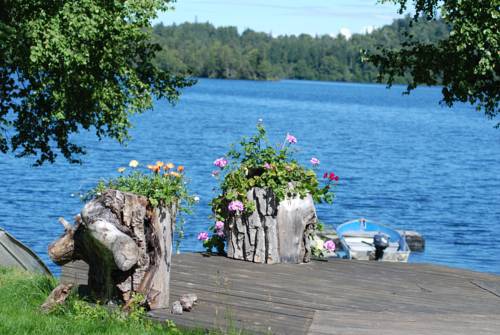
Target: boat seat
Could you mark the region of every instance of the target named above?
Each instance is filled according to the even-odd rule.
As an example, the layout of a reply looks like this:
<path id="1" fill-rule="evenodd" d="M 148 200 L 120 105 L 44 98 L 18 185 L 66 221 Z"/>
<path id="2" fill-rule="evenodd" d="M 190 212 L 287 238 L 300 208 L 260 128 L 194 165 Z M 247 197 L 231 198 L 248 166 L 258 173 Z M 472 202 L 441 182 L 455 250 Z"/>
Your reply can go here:
<path id="1" fill-rule="evenodd" d="M 367 244 L 363 242 L 372 243 L 372 242 L 373 241 L 366 238 L 361 238 L 357 236 L 355 237 L 350 237 L 346 239 L 347 244 L 350 246 L 351 250 L 362 251 L 374 251 L 375 249 L 374 247 L 368 244 Z M 399 247 L 399 243 L 397 242 L 391 242 L 393 243 L 389 243 L 389 245 L 385 250 L 385 252 L 394 253 L 398 251 Z"/>
<path id="2" fill-rule="evenodd" d="M 351 250 L 362 251 L 373 251 L 374 249 L 374 248 L 370 246 L 363 243 L 359 243 L 353 242 L 355 243 L 349 243 Z"/>

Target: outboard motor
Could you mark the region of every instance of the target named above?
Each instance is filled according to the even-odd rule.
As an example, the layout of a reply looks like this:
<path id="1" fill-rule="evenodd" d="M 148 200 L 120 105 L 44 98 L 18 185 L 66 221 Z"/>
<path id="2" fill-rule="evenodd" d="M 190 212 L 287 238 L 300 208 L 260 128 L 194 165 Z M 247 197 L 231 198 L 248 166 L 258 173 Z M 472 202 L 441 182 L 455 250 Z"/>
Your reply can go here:
<path id="1" fill-rule="evenodd" d="M 375 234 L 373 238 L 373 245 L 375 248 L 375 260 L 379 260 L 383 258 L 384 252 L 384 251 L 389 245 L 389 238 L 387 235 L 383 234 Z"/>

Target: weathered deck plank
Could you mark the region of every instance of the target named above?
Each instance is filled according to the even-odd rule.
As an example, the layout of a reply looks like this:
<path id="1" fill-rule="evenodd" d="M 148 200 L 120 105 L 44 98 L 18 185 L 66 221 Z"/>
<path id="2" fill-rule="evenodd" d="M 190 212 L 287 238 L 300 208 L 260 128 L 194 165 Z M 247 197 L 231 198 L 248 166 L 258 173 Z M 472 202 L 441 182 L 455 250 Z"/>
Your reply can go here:
<path id="1" fill-rule="evenodd" d="M 498 334 L 500 327 L 500 318 L 488 318 L 490 316 L 461 313 L 435 315 L 427 313 L 417 313 L 413 314 L 392 312 L 361 313 L 357 315 L 350 313 L 342 312 L 318 311 L 315 315 L 311 326 L 308 335 L 371 335 L 375 334 L 394 335 L 417 335 L 428 334 L 445 335 L 468 334 Z"/>
<path id="2" fill-rule="evenodd" d="M 306 264 L 257 264 L 233 260 L 222 257 L 205 257 L 200 254 L 184 254 L 173 257 L 171 285 L 172 300 L 185 293 L 197 293 L 199 300 L 193 311 L 182 315 L 172 315 L 166 310 L 157 310 L 150 313 L 154 319 L 171 319 L 181 326 L 226 329 L 231 326 L 254 333 L 293 334 L 398 334 L 403 332 L 409 334 L 471 334 L 496 334 L 500 328 L 500 298 L 497 293 L 500 283 L 500 276 L 430 265 L 368 262 L 337 260 L 329 262 L 314 262 Z M 86 266 L 81 263 L 73 263 L 63 267 L 61 281 L 82 284 L 86 283 Z"/>

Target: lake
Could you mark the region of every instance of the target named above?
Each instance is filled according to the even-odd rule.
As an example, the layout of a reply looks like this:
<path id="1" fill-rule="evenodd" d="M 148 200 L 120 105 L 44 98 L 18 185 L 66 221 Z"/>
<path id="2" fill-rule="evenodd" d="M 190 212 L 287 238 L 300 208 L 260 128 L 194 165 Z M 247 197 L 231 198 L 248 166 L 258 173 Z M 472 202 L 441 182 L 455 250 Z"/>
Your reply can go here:
<path id="1" fill-rule="evenodd" d="M 258 118 L 262 118 L 273 143 L 281 143 L 288 132 L 297 137 L 298 159 L 306 165 L 313 155 L 321 160 L 320 171 L 334 171 L 340 178 L 334 205 L 318 205 L 318 216 L 328 226 L 335 226 L 350 219 L 364 217 L 399 229 L 416 230 L 426 237 L 426 252 L 412 254 L 410 262 L 427 262 L 500 274 L 500 130 L 494 129 L 495 122 L 489 120 L 469 106 L 459 105 L 451 109 L 439 106 L 440 88 L 418 88 L 409 96 L 402 96 L 403 87 L 395 87 L 389 90 L 382 85 L 289 81 L 265 82 L 211 80 L 203 79 L 195 86 L 186 90 L 179 103 L 174 108 L 165 102 L 157 103 L 153 111 L 134 117 L 133 139 L 125 148 L 109 140 L 99 142 L 90 134 L 80 134 L 75 140 L 89 149 L 82 165 L 70 165 L 61 158 L 57 163 L 39 168 L 30 167 L 34 160 L 14 158 L 12 154 L 0 156 L 0 225 L 41 255 L 55 273 L 60 271 L 48 258 L 46 250 L 48 244 L 62 233 L 62 226 L 56 221 L 61 215 L 69 220 L 83 208 L 79 196 L 95 185 L 99 178 L 117 176 L 116 169 L 134 159 L 144 164 L 162 160 L 185 165 L 192 192 L 200 197 L 200 201 L 186 223 L 186 237 L 181 246 L 182 251 L 203 250 L 196 238 L 197 233 L 208 226 L 210 211 L 209 204 L 216 182 L 211 175 L 213 160 L 227 152 L 230 143 L 237 141 L 242 135 L 253 135 Z"/>

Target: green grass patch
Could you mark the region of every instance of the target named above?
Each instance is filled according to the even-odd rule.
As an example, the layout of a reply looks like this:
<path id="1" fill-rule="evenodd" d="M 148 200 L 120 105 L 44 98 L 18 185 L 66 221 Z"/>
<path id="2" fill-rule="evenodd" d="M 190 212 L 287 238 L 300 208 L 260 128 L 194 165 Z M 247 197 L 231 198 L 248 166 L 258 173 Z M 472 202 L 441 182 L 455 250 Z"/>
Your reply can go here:
<path id="1" fill-rule="evenodd" d="M 145 317 L 145 312 L 139 308 L 135 309 L 131 314 L 126 314 L 117 309 L 111 311 L 102 306 L 90 304 L 82 300 L 75 295 L 70 296 L 66 304 L 48 314 L 41 313 L 40 307 L 53 288 L 57 285 L 57 281 L 53 278 L 37 275 L 14 269 L 0 268 L 0 334 L 85 334 L 162 334 L 181 335 L 222 334 L 218 332 L 209 332 L 202 330 L 177 329 L 173 324 L 168 322 L 160 323 L 151 321 Z M 238 335 L 240 332 L 229 332 Z"/>

